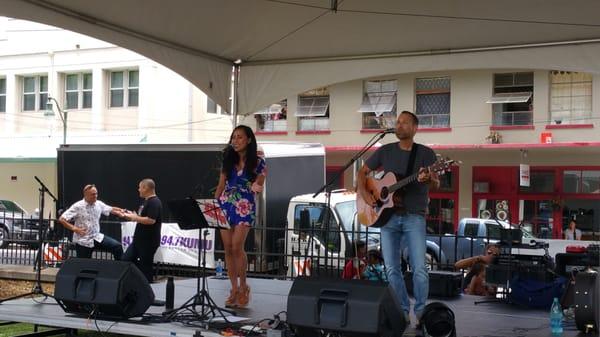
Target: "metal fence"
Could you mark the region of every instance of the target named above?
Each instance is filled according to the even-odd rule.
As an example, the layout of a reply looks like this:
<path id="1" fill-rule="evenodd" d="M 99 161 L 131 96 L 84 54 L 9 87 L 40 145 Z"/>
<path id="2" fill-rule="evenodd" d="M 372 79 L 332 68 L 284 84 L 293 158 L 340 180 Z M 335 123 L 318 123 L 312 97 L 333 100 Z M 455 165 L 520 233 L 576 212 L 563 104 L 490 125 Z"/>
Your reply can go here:
<path id="1" fill-rule="evenodd" d="M 255 228 L 251 230 L 245 244 L 245 248 L 248 255 L 248 276 L 284 279 L 292 279 L 300 275 L 341 276 L 343 268 L 355 255 L 355 243 L 359 241 L 366 242 L 367 250 L 380 249 L 380 231 L 376 229 L 362 227 L 361 231 L 351 231 L 314 226 L 307 230 L 283 227 Z M 75 256 L 74 244 L 70 242 L 71 232 L 65 229 L 54 219 L 43 220 L 41 241 L 39 237 L 40 230 L 38 219 L 15 217 L 11 214 L 0 214 L 0 264 L 34 265 L 37 257 L 38 247 L 42 244 L 42 255 L 46 266 L 59 266 L 65 259 Z M 484 246 L 493 238 L 465 237 L 446 235 L 428 235 L 427 265 L 431 269 L 452 270 L 457 260 L 483 254 Z M 197 266 L 161 263 L 155 263 L 155 275 L 164 275 L 186 277 L 197 277 L 200 273 Z M 101 221 L 101 230 L 104 234 L 121 241 L 121 227 L 118 221 Z M 223 247 L 218 231 L 216 231 L 214 246 L 214 260 L 220 259 L 225 261 Z M 112 259 L 112 254 L 105 251 L 95 251 L 93 258 L 104 259 Z M 403 260 L 403 266 L 408 267 L 407 263 Z"/>

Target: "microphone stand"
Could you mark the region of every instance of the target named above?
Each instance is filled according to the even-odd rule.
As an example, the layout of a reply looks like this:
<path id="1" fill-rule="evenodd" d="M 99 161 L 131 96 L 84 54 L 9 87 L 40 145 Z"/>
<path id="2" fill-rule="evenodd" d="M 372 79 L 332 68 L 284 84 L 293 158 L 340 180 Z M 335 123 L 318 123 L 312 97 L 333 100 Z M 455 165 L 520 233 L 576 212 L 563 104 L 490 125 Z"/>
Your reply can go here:
<path id="1" fill-rule="evenodd" d="M 0 304 L 12 300 L 29 296 L 41 295 L 47 298 L 55 299 L 54 296 L 44 292 L 41 283 L 41 271 L 43 255 L 43 245 L 44 241 L 43 234 L 43 222 L 45 198 L 46 193 L 57 203 L 57 198 L 53 195 L 41 180 L 36 176 L 34 176 L 35 180 L 40 184 L 39 192 L 39 196 L 38 241 L 38 249 L 34 267 L 36 272 L 35 284 L 31 292 L 15 296 L 0 300 Z"/>
<path id="2" fill-rule="evenodd" d="M 317 197 L 321 193 L 325 191 L 326 193 L 326 212 L 324 219 L 326 233 L 329 233 L 329 228 L 331 212 L 331 186 L 339 179 L 346 169 L 355 163 L 360 158 L 379 141 L 384 138 L 386 134 L 395 132 L 395 129 L 387 129 L 379 132 L 372 137 L 363 147 L 360 151 L 359 151 L 341 168 L 337 172 L 326 184 L 320 187 L 318 191 L 314 193 L 313 198 Z M 325 267 L 325 271 L 328 272 L 328 235 L 325 235 L 325 255 L 324 259 Z M 314 240 L 311 236 L 310 241 L 311 246 Z M 305 256 L 305 261 L 307 257 Z M 318 264 L 317 269 L 318 271 Z"/>

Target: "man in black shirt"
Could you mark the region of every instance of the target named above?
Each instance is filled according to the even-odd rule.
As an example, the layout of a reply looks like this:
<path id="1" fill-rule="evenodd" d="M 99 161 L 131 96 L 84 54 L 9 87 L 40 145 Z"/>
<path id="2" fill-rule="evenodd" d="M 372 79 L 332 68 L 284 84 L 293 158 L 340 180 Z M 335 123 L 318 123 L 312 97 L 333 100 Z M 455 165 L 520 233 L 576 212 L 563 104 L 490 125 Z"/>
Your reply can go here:
<path id="1" fill-rule="evenodd" d="M 140 181 L 138 189 L 140 197 L 144 200 L 137 213 L 128 211 L 125 216 L 128 220 L 137 222 L 132 242 L 123 255 L 122 260 L 134 262 L 139 269 L 144 273 L 149 282 L 152 282 L 153 276 L 153 257 L 160 244 L 161 227 L 162 219 L 162 204 L 155 192 L 155 182 L 151 179 L 146 178 Z"/>

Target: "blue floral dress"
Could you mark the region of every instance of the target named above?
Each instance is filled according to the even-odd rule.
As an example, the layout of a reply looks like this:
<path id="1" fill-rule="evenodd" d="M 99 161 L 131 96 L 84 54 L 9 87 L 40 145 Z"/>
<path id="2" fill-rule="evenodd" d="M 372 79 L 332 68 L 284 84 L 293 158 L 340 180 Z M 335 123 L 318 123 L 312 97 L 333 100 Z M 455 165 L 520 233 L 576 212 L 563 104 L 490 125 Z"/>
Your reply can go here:
<path id="1" fill-rule="evenodd" d="M 234 165 L 229 177 L 226 181 L 225 188 L 219 199 L 219 203 L 221 208 L 224 212 L 229 224 L 232 228 L 238 225 L 242 225 L 250 227 L 254 225 L 256 214 L 256 209 L 255 194 L 251 189 L 252 183 L 249 179 L 249 177 L 245 170 L 237 171 Z M 266 167 L 265 160 L 259 156 L 256 171 L 256 175 L 266 175 Z"/>

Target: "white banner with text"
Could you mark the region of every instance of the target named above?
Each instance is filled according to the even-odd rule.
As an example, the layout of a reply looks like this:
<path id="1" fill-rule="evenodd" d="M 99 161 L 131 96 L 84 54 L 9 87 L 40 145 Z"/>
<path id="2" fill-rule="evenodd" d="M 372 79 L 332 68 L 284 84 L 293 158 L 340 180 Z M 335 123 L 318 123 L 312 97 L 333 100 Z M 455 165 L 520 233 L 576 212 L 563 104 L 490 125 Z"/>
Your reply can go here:
<path id="1" fill-rule="evenodd" d="M 160 245 L 154 257 L 154 262 L 168 263 L 182 265 L 197 266 L 199 253 L 201 257 L 204 246 L 206 249 L 206 267 L 211 268 L 215 267 L 214 251 L 215 237 L 215 228 L 202 229 L 202 239 L 199 238 L 199 230 L 181 230 L 176 223 L 163 223 L 161 229 L 161 238 Z M 133 222 L 122 222 L 122 241 L 123 249 L 126 250 L 132 242 L 136 224 Z"/>

